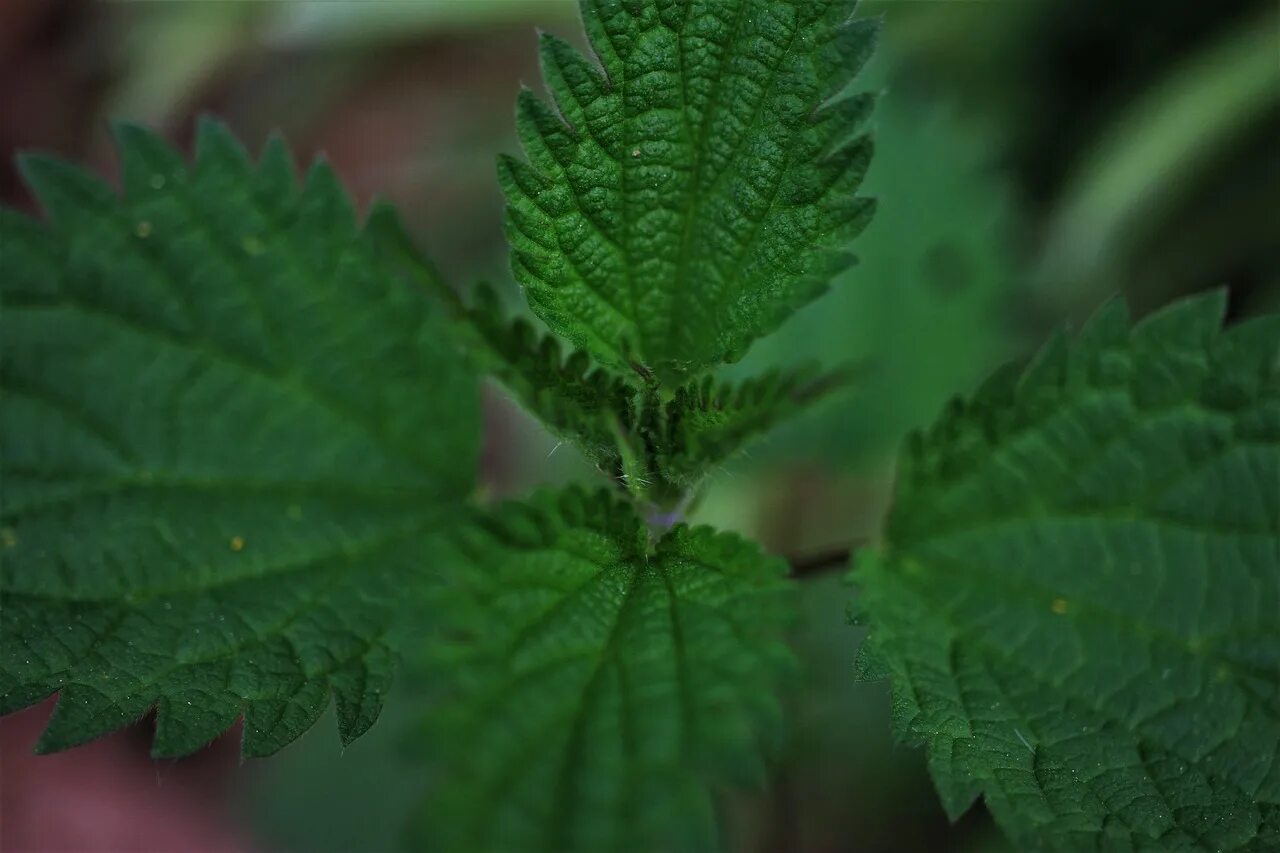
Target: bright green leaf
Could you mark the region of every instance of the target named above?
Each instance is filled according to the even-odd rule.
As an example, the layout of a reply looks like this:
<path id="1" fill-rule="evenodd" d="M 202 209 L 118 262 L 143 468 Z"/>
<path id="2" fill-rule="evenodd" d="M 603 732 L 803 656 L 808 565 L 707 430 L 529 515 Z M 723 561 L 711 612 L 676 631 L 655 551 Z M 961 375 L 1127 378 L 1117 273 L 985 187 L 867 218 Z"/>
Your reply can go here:
<path id="1" fill-rule="evenodd" d="M 601 70 L 557 38 L 545 34 L 540 45 L 544 75 L 558 113 L 527 90 L 518 97 L 517 124 L 528 163 L 504 157 L 498 173 L 508 199 L 508 231 L 513 247 L 513 268 L 535 311 L 557 332 L 606 362 L 676 385 L 707 368 L 741 356 L 751 342 L 823 292 L 832 276 L 853 262 L 846 245 L 870 220 L 872 202 L 855 194 L 872 155 L 869 137 L 856 135 L 872 107 L 870 97 L 837 98 L 872 50 L 874 24 L 850 21 L 852 0 L 693 0 L 684 3 L 581 0 L 583 19 Z"/>
<path id="2" fill-rule="evenodd" d="M 680 525 L 651 547 L 645 525 L 630 506 L 604 493 L 572 489 L 501 508 L 466 544 L 480 571 L 459 573 L 446 597 L 451 617 L 433 659 L 451 694 L 435 715 L 431 744 L 444 753 L 446 775 L 425 820 L 439 850 L 604 850 L 707 849 L 714 844 L 714 820 L 706 782 L 760 779 L 759 740 L 780 714 L 773 693 L 775 678 L 791 657 L 779 637 L 792 609 L 783 563 L 734 535 Z"/>
<path id="3" fill-rule="evenodd" d="M 1022 374 L 998 373 L 970 403 L 956 405 L 928 435 L 915 437 L 905 454 L 884 548 L 862 560 L 854 575 L 872 631 L 863 669 L 891 677 L 899 734 L 927 745 L 931 769 L 949 813 L 957 816 L 981 793 L 1001 826 L 1022 846 L 1062 849 L 1275 850 L 1280 844 L 1280 318 L 1270 317 L 1220 331 L 1224 302 L 1220 294 L 1178 303 L 1131 329 L 1120 303 L 1104 309 L 1071 344 L 1059 338 Z"/>
<path id="4" fill-rule="evenodd" d="M 4 210 L 0 219 L 0 253 L 5 258 L 0 344 L 3 561 L 0 649 L 0 714 L 62 693 L 39 749 L 56 750 L 84 742 L 157 709 L 156 755 L 179 755 L 196 750 L 244 715 L 244 753 L 272 753 L 306 730 L 334 695 L 341 736 L 349 741 L 372 725 L 391 676 L 401 611 L 434 558 L 433 538 L 472 489 L 478 429 L 474 382 L 453 354 L 423 295 L 404 283 L 358 225 L 350 203 L 326 165 L 315 166 L 299 190 L 289 155 L 276 141 L 254 165 L 225 130 L 206 122 L 191 166 L 159 139 L 133 126 L 118 128 L 124 196 L 77 168 L 43 157 L 27 157 L 21 167 L 52 221 L 49 227 Z"/>

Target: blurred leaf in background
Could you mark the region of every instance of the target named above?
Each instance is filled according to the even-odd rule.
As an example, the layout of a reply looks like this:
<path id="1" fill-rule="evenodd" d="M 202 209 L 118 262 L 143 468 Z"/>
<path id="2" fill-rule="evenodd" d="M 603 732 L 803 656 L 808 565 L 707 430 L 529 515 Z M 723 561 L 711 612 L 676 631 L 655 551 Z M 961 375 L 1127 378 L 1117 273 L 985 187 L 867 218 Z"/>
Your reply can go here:
<path id="1" fill-rule="evenodd" d="M 836 394 L 820 414 L 808 416 L 776 435 L 769 448 L 787 458 L 860 467 L 882 464 L 908 430 L 930 421 L 949 397 L 972 386 L 996 364 L 1016 351 L 1009 311 L 1016 296 L 1011 213 L 1006 192 L 983 166 L 988 148 L 980 135 L 966 130 L 943 105 L 904 97 L 889 87 L 880 98 L 873 120 L 878 149 L 864 191 L 878 200 L 877 216 L 855 249 L 860 263 L 835 283 L 827 295 L 796 315 L 781 331 L 757 343 L 733 373 L 751 376 L 766 366 L 793 364 L 815 359 L 830 367 L 848 363 L 858 366 L 860 375 L 848 392 Z M 870 80 L 892 80 L 890 46 L 882 46 L 867 75 Z"/>
<path id="2" fill-rule="evenodd" d="M 1280 5 L 1271 0 L 1237 0 L 1206 10 L 1202 3 L 1153 0 L 1024 0 L 1014 3 L 876 3 L 889 12 L 912 80 L 949 91 L 963 106 L 965 116 L 991 129 L 994 152 L 1012 176 L 1041 255 L 1034 269 L 1041 331 L 1064 315 L 1080 320 L 1108 295 L 1122 288 L 1144 313 L 1178 295 L 1229 284 L 1235 314 L 1255 312 L 1280 303 L 1280 171 Z"/>

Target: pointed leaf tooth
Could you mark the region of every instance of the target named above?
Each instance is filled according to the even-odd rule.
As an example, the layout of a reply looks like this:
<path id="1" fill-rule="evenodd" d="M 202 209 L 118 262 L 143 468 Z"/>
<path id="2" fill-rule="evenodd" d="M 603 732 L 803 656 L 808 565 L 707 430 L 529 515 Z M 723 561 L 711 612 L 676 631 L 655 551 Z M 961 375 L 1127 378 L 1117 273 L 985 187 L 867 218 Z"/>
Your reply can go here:
<path id="1" fill-rule="evenodd" d="M 874 152 L 875 143 L 872 135 L 866 134 L 837 149 L 825 158 L 818 170 L 823 195 L 851 196 L 860 188 L 870 165 Z"/>
<path id="2" fill-rule="evenodd" d="M 264 147 L 257 166 L 257 179 L 255 183 L 255 195 L 261 203 L 265 203 L 278 210 L 292 199 L 297 191 L 298 181 L 297 168 L 288 145 L 278 133 L 271 133 Z"/>
<path id="3" fill-rule="evenodd" d="M 845 21 L 831 31 L 831 35 L 818 55 L 820 70 L 830 81 L 820 97 L 825 101 L 838 95 L 861 70 L 874 52 L 883 22 L 878 18 L 866 18 Z M 852 13 L 853 4 L 845 4 L 846 16 Z"/>
<path id="4" fill-rule="evenodd" d="M 574 142 L 564 124 L 538 96 L 527 88 L 522 88 L 517 98 L 516 125 L 522 148 L 532 164 L 542 175 L 550 177 L 563 171 L 572 155 Z"/>
<path id="5" fill-rule="evenodd" d="M 1219 333 L 1227 307 L 1227 292 L 1223 287 L 1202 294 L 1186 297 L 1139 321 L 1133 330 L 1133 338 L 1136 345 L 1145 347 L 1162 348 L 1175 344 L 1190 346 L 1201 346 Z"/>
<path id="6" fill-rule="evenodd" d="M 151 753 L 154 758 L 178 758 L 199 751 L 232 727 L 242 715 L 244 700 L 229 692 L 200 690 L 177 690 L 156 701 L 156 728 Z"/>
<path id="7" fill-rule="evenodd" d="M 817 157 L 825 158 L 847 145 L 862 133 L 873 112 L 877 101 L 876 93 L 858 93 L 840 99 L 822 108 L 817 115 L 816 127 L 819 143 Z"/>
<path id="8" fill-rule="evenodd" d="M 202 116 L 198 123 L 195 151 L 195 175 L 197 180 L 213 178 L 217 180 L 246 180 L 253 169 L 253 165 L 244 147 L 224 124 L 208 116 Z"/>
<path id="9" fill-rule="evenodd" d="M 71 227 L 84 218 L 103 215 L 117 204 L 117 196 L 108 184 L 85 170 L 55 157 L 39 153 L 23 153 L 18 156 L 18 169 L 50 220 L 65 227 Z"/>
<path id="10" fill-rule="evenodd" d="M 345 747 L 367 732 L 379 717 L 383 702 L 383 698 L 391 687 L 391 680 L 386 675 L 393 670 L 394 662 L 385 655 L 376 670 L 370 668 L 356 660 L 332 673 L 331 679 L 340 738 Z"/>
<path id="11" fill-rule="evenodd" d="M 114 699 L 86 684 L 70 683 L 62 688 L 50 719 L 35 747 L 37 754 L 48 754 L 81 745 L 141 719 L 151 708 L 153 701 L 134 695 Z"/>
<path id="12" fill-rule="evenodd" d="M 153 132 L 137 124 L 122 122 L 117 122 L 111 125 L 121 166 L 121 178 L 125 197 L 130 200 L 145 199 L 159 193 L 172 182 L 182 182 L 186 176 L 185 164 L 181 156 L 163 139 Z"/>
<path id="13" fill-rule="evenodd" d="M 329 699 L 329 686 L 324 680 L 310 680 L 303 683 L 299 689 L 279 698 L 259 698 L 251 701 L 244 715 L 244 734 L 241 753 L 246 757 L 264 757 L 274 754 L 312 727 L 324 711 Z"/>
<path id="14" fill-rule="evenodd" d="M 580 135 L 585 132 L 589 121 L 587 106 L 605 94 L 605 82 L 591 63 L 569 44 L 556 36 L 545 32 L 539 34 L 539 56 L 543 75 L 561 113 Z"/>

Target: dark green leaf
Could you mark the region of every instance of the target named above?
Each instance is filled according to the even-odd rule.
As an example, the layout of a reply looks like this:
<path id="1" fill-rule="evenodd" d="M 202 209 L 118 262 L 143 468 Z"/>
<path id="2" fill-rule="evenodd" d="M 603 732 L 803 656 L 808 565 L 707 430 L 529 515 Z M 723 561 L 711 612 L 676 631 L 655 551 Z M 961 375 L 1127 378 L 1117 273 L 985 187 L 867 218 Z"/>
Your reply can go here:
<path id="1" fill-rule="evenodd" d="M 720 381 L 707 377 L 679 388 L 669 403 L 653 405 L 643 429 L 654 471 L 673 482 L 689 487 L 696 485 L 706 474 L 746 448 L 753 441 L 778 424 L 802 412 L 845 384 L 850 377 L 848 372 L 820 373 L 811 367 L 787 371 L 775 370 L 742 382 Z"/>
<path id="2" fill-rule="evenodd" d="M 692 0 L 676 3 L 582 0 L 582 16 L 601 69 L 551 35 L 541 38 L 542 66 L 558 113 L 527 90 L 518 97 L 517 124 L 528 163 L 504 157 L 498 173 L 509 202 L 508 230 L 513 246 L 513 267 L 535 311 L 559 333 L 611 365 L 653 375 L 671 386 L 723 361 L 739 358 L 751 342 L 823 292 L 832 275 L 852 263 L 846 244 L 871 218 L 871 201 L 855 195 L 871 156 L 870 140 L 857 134 L 871 107 L 866 96 L 836 100 L 871 51 L 876 26 L 850 20 L 851 0 Z"/>
<path id="3" fill-rule="evenodd" d="M 899 734 L 928 746 L 930 767 L 949 813 L 957 816 L 980 794 L 1019 846 L 1072 850 L 1274 850 L 1280 847 L 1280 318 L 1270 317 L 1220 331 L 1224 302 L 1220 294 L 1179 303 L 1131 329 L 1119 302 L 1101 311 L 1074 342 L 1056 339 L 1024 373 L 1002 371 L 969 403 L 957 404 L 928 435 L 914 439 L 903 456 L 898 495 L 882 550 L 863 559 L 854 575 L 872 631 L 863 669 L 892 678 Z"/>
<path id="4" fill-rule="evenodd" d="M 566 359 L 557 338 L 537 330 L 524 318 L 508 319 L 491 288 L 483 285 L 477 289 L 475 305 L 464 310 L 469 325 L 480 337 L 474 349 L 485 369 L 499 379 L 514 397 L 554 433 L 573 442 L 594 462 L 609 474 L 618 470 L 619 457 L 616 445 L 619 425 L 633 421 L 637 388 L 595 364 L 586 352 L 574 349 Z"/>
<path id="5" fill-rule="evenodd" d="M 52 222 L 47 226 L 4 211 L 0 220 L 0 253 L 5 258 L 0 323 L 0 461 L 4 483 L 0 712 L 13 711 L 60 690 L 61 698 L 39 748 L 48 751 L 82 743 L 157 709 L 156 755 L 180 755 L 197 749 L 244 715 L 244 753 L 272 753 L 305 731 L 334 695 L 343 740 L 358 737 L 375 719 L 391 675 L 402 609 L 433 560 L 435 531 L 452 523 L 473 482 L 478 429 L 474 381 L 452 352 L 422 293 L 403 283 L 357 223 L 355 213 L 328 166 L 314 166 L 300 190 L 288 154 L 277 140 L 255 165 L 223 128 L 205 122 L 192 166 L 159 139 L 132 125 L 118 128 L 124 196 L 77 168 L 43 157 L 24 158 L 22 169 Z"/>
<path id="6" fill-rule="evenodd" d="M 631 507 L 604 493 L 573 489 L 502 508 L 467 540 L 477 570 L 458 573 L 445 597 L 451 617 L 433 659 L 451 695 L 435 716 L 431 743 L 444 754 L 446 774 L 427 818 L 436 848 L 468 850 L 647 850 L 713 847 L 714 823 L 706 782 L 760 779 L 759 740 L 780 714 L 772 686 L 790 657 L 779 637 L 792 608 L 783 563 L 734 535 L 680 525 L 651 546 L 645 525 Z"/>

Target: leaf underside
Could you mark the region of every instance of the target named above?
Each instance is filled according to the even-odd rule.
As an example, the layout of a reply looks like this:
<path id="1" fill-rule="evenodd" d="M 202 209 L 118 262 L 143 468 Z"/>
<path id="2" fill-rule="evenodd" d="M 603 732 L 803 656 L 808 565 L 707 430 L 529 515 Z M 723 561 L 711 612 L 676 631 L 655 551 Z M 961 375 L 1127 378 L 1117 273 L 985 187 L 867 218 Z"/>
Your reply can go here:
<path id="1" fill-rule="evenodd" d="M 161 140 L 134 126 L 117 128 L 124 195 L 77 168 L 43 157 L 26 157 L 21 167 L 51 220 L 48 225 L 0 211 L 3 313 L 0 319 L 0 473 L 3 477 L 0 650 L 0 713 L 14 711 L 60 690 L 61 697 L 38 749 L 57 750 L 93 739 L 156 708 L 156 755 L 189 754 L 244 717 L 243 751 L 250 756 L 275 752 L 309 727 L 334 695 L 341 737 L 349 741 L 372 725 L 391 675 L 401 614 L 413 579 L 432 569 L 435 531 L 448 525 L 472 487 L 479 424 L 472 377 L 458 363 L 424 297 L 395 276 L 327 166 L 315 166 L 300 189 L 290 157 L 278 140 L 253 164 L 224 128 L 205 122 L 190 166 Z"/>
<path id="2" fill-rule="evenodd" d="M 434 848 L 469 850 L 605 850 L 708 849 L 714 845 L 714 821 L 706 782 L 760 779 L 760 741 L 779 718 L 773 682 L 791 660 L 780 635 L 792 611 L 784 564 L 734 535 L 678 525 L 650 550 L 645 526 L 631 506 L 605 493 L 571 489 L 500 508 L 470 539 L 467 547 L 480 571 L 457 574 L 442 611 L 453 615 L 432 655 L 435 683 L 445 685 L 448 696 L 435 715 L 430 742 L 442 755 L 446 774 L 424 821 Z"/>
<path id="3" fill-rule="evenodd" d="M 1001 372 L 969 403 L 955 406 L 932 431 L 908 444 L 884 549 L 861 560 L 853 578 L 862 590 L 858 608 L 873 626 L 862 670 L 891 678 L 899 734 L 927 745 L 930 767 L 948 811 L 955 817 L 981 794 L 999 822 L 1021 846 L 1059 849 L 1270 850 L 1280 849 L 1280 318 L 1271 317 L 1220 330 L 1224 301 L 1220 294 L 1179 303 L 1132 328 L 1119 302 L 1101 311 L 1072 343 L 1059 338 L 1022 374 Z"/>
<path id="4" fill-rule="evenodd" d="M 871 52 L 876 25 L 850 19 L 850 0 L 687 0 L 683 2 L 581 1 L 582 17 L 600 68 L 562 41 L 545 34 L 540 44 L 543 72 L 555 109 L 525 90 L 518 99 L 517 124 L 527 161 L 502 158 L 498 176 L 506 194 L 513 268 L 535 311 L 558 333 L 617 369 L 630 367 L 673 386 L 714 365 L 741 357 L 750 343 L 823 292 L 832 276 L 853 262 L 845 247 L 870 219 L 872 203 L 855 195 L 871 157 L 870 138 L 857 135 L 872 106 L 866 95 L 836 99 Z"/>

